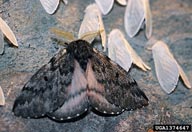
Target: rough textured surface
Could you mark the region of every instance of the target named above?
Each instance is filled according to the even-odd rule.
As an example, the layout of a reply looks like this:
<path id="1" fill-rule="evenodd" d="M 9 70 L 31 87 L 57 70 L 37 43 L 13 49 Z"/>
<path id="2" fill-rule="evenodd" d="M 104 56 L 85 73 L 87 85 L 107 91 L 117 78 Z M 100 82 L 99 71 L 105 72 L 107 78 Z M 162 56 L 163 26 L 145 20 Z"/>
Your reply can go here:
<path id="1" fill-rule="evenodd" d="M 84 10 L 87 5 L 94 2 L 94 0 L 70 0 L 68 5 L 64 5 L 61 1 L 58 11 L 53 15 L 48 15 L 41 6 L 39 0 L 0 0 L 0 15 L 8 24 L 16 35 L 19 44 L 19 48 L 15 48 L 8 44 L 8 41 L 5 41 L 5 50 L 4 54 L 0 56 L 0 84 L 5 94 L 6 105 L 0 108 L 0 132 L 16 132 L 20 131 L 25 132 L 49 132 L 53 131 L 62 132 L 72 132 L 76 131 L 89 132 L 122 132 L 133 131 L 142 132 L 152 128 L 154 123 L 168 124 L 172 123 L 179 124 L 192 122 L 192 91 L 184 87 L 183 83 L 179 81 L 177 88 L 170 96 L 164 93 L 158 84 L 154 70 L 154 60 L 153 62 L 151 51 L 147 50 L 148 45 L 146 45 L 147 41 L 142 30 L 135 38 L 127 38 L 137 53 L 141 56 L 143 60 L 151 66 L 152 71 L 148 72 L 144 72 L 134 67 L 132 68 L 131 73 L 137 81 L 140 87 L 144 90 L 150 101 L 149 106 L 135 111 L 127 112 L 127 111 L 118 116 L 110 117 L 103 117 L 92 112 L 81 119 L 73 122 L 68 122 L 60 123 L 52 121 L 47 118 L 37 119 L 23 119 L 13 116 L 11 112 L 14 100 L 19 93 L 26 81 L 30 78 L 32 74 L 50 59 L 57 51 L 60 46 L 59 46 L 50 38 L 55 36 L 49 32 L 49 28 L 54 27 L 58 27 L 66 31 L 72 32 L 77 35 L 84 13 Z M 171 51 L 188 76 L 191 83 L 192 83 L 192 29 L 192 0 L 169 0 L 165 1 L 159 0 L 154 0 L 150 2 L 152 10 L 153 20 L 153 37 L 165 41 L 169 46 Z M 119 28 L 124 32 L 123 18 L 125 7 L 121 7 L 116 2 L 113 8 L 109 15 L 103 17 L 107 34 L 114 28 Z M 152 40 L 147 43 L 151 44 Z"/>

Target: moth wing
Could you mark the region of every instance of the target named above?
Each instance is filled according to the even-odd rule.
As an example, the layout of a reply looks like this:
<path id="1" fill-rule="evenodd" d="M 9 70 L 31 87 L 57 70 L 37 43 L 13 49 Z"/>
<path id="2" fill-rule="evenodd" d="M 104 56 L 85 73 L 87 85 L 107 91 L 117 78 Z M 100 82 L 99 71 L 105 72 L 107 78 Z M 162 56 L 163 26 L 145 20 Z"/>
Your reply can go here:
<path id="1" fill-rule="evenodd" d="M 0 55 L 3 54 L 4 50 L 4 37 L 2 32 L 0 28 Z"/>
<path id="2" fill-rule="evenodd" d="M 70 55 L 68 52 L 67 54 L 65 49 L 63 49 L 49 61 L 49 63 L 40 68 L 31 78 L 24 86 L 22 90 L 20 95 L 16 98 L 13 108 L 13 111 L 16 116 L 20 116 L 26 118 L 30 117 L 34 118 L 41 117 L 57 109 L 62 106 L 65 100 L 67 100 L 67 88 L 71 83 L 73 73 L 74 69 L 74 60 Z"/>
<path id="3" fill-rule="evenodd" d="M 127 5 L 127 0 L 117 0 L 117 1 L 119 4 L 124 6 Z"/>
<path id="4" fill-rule="evenodd" d="M 115 29 L 111 31 L 108 38 L 108 54 L 109 58 L 118 64 L 124 69 L 128 72 L 132 64 L 132 58 L 130 53 L 131 52 L 127 50 L 125 40 L 123 34 L 119 31 L 121 30 Z"/>
<path id="5" fill-rule="evenodd" d="M 101 0 L 95 0 L 95 1 L 97 4 L 99 8 L 104 15 L 107 15 L 111 10 L 113 6 L 114 2 L 114 0 L 103 0 L 105 1 Z"/>
<path id="6" fill-rule="evenodd" d="M 75 66 L 74 73 L 72 77 L 72 80 L 71 85 L 68 86 L 67 91 L 67 96 L 65 101 L 62 106 L 52 113 L 50 113 L 47 115 L 53 119 L 57 120 L 61 120 L 70 119 L 79 116 L 88 110 L 89 105 L 87 96 L 86 92 L 87 88 L 87 81 L 83 72 L 81 71 L 83 71 L 78 62 L 75 59 Z"/>
<path id="7" fill-rule="evenodd" d="M 143 0 L 144 5 L 145 19 L 146 29 L 145 33 L 147 38 L 149 39 L 151 37 L 152 33 L 152 16 L 150 8 L 149 0 Z"/>
<path id="8" fill-rule="evenodd" d="M 179 64 L 178 63 L 179 73 L 180 75 L 182 80 L 183 80 L 184 83 L 187 88 L 192 88 L 191 84 L 190 84 L 189 80 L 186 75 L 185 73 Z"/>
<path id="9" fill-rule="evenodd" d="M 48 14 L 53 14 L 56 10 L 59 4 L 59 1 L 61 0 L 40 0 L 41 3 L 43 7 Z"/>
<path id="10" fill-rule="evenodd" d="M 5 99 L 3 91 L 0 85 L 0 106 L 3 106 L 5 103 Z"/>
<path id="11" fill-rule="evenodd" d="M 142 0 L 129 0 L 127 5 L 125 13 L 124 20 L 125 29 L 127 33 L 130 37 L 134 37 L 138 32 L 144 20 L 145 16 L 143 2 Z"/>
<path id="12" fill-rule="evenodd" d="M 179 70 L 177 64 L 177 63 L 170 52 L 167 46 L 164 42 L 160 41 L 159 41 L 154 44 L 156 45 L 153 45 L 152 50 L 155 66 L 155 67 L 157 78 L 161 86 L 166 93 L 171 93 L 175 88 L 177 84 L 179 76 Z"/>
<path id="13" fill-rule="evenodd" d="M 104 27 L 104 25 L 102 19 L 101 13 L 96 4 L 92 4 L 90 5 L 86 8 L 84 18 L 81 24 L 78 35 L 78 38 L 83 38 L 81 37 L 87 36 L 86 38 L 86 42 L 87 40 L 90 44 L 98 35 L 98 33 L 97 35 L 98 31 L 101 36 L 102 42 L 102 44 L 105 50 L 106 44 L 106 33 Z M 89 33 L 94 33 L 90 35 L 86 35 Z"/>
<path id="14" fill-rule="evenodd" d="M 95 87 L 95 85 L 91 86 L 94 87 L 96 92 L 97 91 L 102 91 L 100 95 L 110 103 L 117 107 L 121 108 L 121 110 L 130 110 L 143 107 L 144 106 L 148 105 L 148 100 L 146 96 L 143 91 L 141 91 L 134 79 L 132 79 L 128 74 L 127 76 L 127 72 L 118 65 L 105 56 L 102 55 L 95 51 L 91 60 L 92 65 L 91 67 L 94 73 L 94 76 L 97 82 Z M 97 101 L 97 98 L 93 100 L 95 100 L 92 105 L 96 105 Z M 90 82 L 88 80 L 88 86 Z M 98 88 L 97 85 L 101 85 Z M 120 112 L 115 112 L 118 113 Z"/>
<path id="15" fill-rule="evenodd" d="M 18 44 L 15 36 L 13 32 L 4 20 L 0 17 L 0 29 L 3 33 L 14 46 L 18 47 Z"/>
<path id="16" fill-rule="evenodd" d="M 128 40 L 123 41 L 126 43 L 127 50 L 129 51 L 133 60 L 133 63 L 144 71 L 150 70 L 151 68 L 146 64 L 145 63 L 141 58 L 134 50 L 131 46 L 127 41 Z"/>
<path id="17" fill-rule="evenodd" d="M 63 0 L 64 4 L 68 5 L 66 4 L 68 4 L 68 0 Z"/>
<path id="18" fill-rule="evenodd" d="M 117 29 L 115 29 L 110 33 L 108 43 L 109 57 L 114 61 L 121 66 L 127 71 L 128 71 L 132 63 L 132 62 L 137 66 L 143 70 L 145 71 L 150 70 L 150 67 L 145 64 L 144 62 L 137 54 L 125 38 L 121 31 Z"/>
<path id="19" fill-rule="evenodd" d="M 86 74 L 86 76 L 88 84 L 88 92 L 89 102 L 92 107 L 96 110 L 102 113 L 107 114 L 118 114 L 125 110 L 121 108 L 108 101 L 105 97 L 105 92 L 104 85 L 102 83 L 98 82 L 96 77 L 96 73 L 93 69 L 94 65 L 94 62 L 91 60 L 90 59 L 87 65 Z"/>

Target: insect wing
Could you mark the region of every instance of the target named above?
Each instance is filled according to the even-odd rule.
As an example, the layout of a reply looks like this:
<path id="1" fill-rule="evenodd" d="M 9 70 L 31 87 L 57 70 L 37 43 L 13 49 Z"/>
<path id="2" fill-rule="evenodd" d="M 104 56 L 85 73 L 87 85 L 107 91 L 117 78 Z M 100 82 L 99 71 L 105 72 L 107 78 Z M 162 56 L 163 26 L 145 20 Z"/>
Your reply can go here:
<path id="1" fill-rule="evenodd" d="M 114 0 L 95 0 L 95 1 L 103 14 L 106 15 L 110 12 L 113 6 L 114 2 Z"/>
<path id="2" fill-rule="evenodd" d="M 129 71 L 129 69 L 131 66 L 132 62 L 132 58 L 130 53 L 126 47 L 126 43 L 124 41 L 124 37 L 121 32 L 117 29 L 115 29 L 111 31 L 108 38 L 108 46 L 107 44 L 108 50 L 108 54 L 109 58 L 118 64 L 124 69 L 127 71 Z"/>
<path id="3" fill-rule="evenodd" d="M 5 99 L 3 91 L 0 85 L 0 106 L 4 105 L 5 103 Z"/>
<path id="4" fill-rule="evenodd" d="M 128 71 L 132 63 L 132 62 L 137 66 L 143 70 L 145 71 L 150 70 L 150 67 L 145 64 L 144 62 L 137 54 L 125 38 L 123 34 L 120 30 L 116 29 L 115 29 L 110 33 L 108 43 L 109 57 L 114 61 L 117 63 L 127 71 Z"/>
<path id="5" fill-rule="evenodd" d="M 62 106 L 65 100 L 67 100 L 67 88 L 71 83 L 73 73 L 74 69 L 74 59 L 68 53 L 67 54 L 65 49 L 63 49 L 56 55 L 51 59 L 49 63 L 40 68 L 25 85 L 21 93 L 16 99 L 13 107 L 13 111 L 16 116 L 20 116 L 26 118 L 30 117 L 34 118 L 41 117 L 47 114 L 52 112 Z"/>
<path id="6" fill-rule="evenodd" d="M 50 116 L 52 119 L 59 120 L 63 121 L 61 120 L 70 119 L 79 116 L 88 110 L 89 105 L 87 95 L 87 81 L 83 72 L 81 71 L 83 71 L 78 62 L 75 59 L 75 66 L 74 73 L 72 77 L 72 81 L 70 85 L 67 88 L 67 95 L 66 100 L 63 104 L 62 107 L 58 109 L 52 113 L 49 113 L 48 116 Z"/>
<path id="7" fill-rule="evenodd" d="M 84 18 L 82 23 L 81 24 L 78 35 L 78 38 L 81 38 L 86 35 L 87 36 L 89 36 L 86 34 L 91 33 L 95 33 L 99 32 L 99 33 L 101 36 L 102 44 L 104 48 L 105 51 L 106 45 L 106 34 L 103 23 L 101 14 L 96 4 L 91 4 L 93 5 L 90 5 L 86 8 Z M 94 34 L 96 35 L 90 35 L 89 37 L 86 37 L 86 41 L 88 41 L 90 43 L 94 40 L 97 35 L 98 37 L 98 34 Z"/>
<path id="8" fill-rule="evenodd" d="M 103 90 L 102 92 L 103 98 L 104 98 L 111 104 L 117 107 L 121 108 L 122 112 L 124 109 L 129 110 L 130 110 L 143 107 L 142 106 L 148 105 L 148 100 L 146 96 L 143 91 L 140 90 L 137 84 L 134 79 L 132 79 L 128 74 L 127 76 L 127 72 L 115 63 L 105 56 L 101 55 L 96 50 L 95 52 L 92 59 L 91 58 L 92 68 L 97 84 L 101 85 Z M 96 85 L 95 88 L 101 88 Z M 97 102 L 96 100 L 94 103 Z M 99 90 L 100 89 L 96 90 L 99 91 Z M 89 85 L 89 80 L 88 83 Z M 110 108 L 112 107 L 107 107 Z M 120 112 L 115 112 L 118 113 Z"/>
<path id="9" fill-rule="evenodd" d="M 59 4 L 59 0 L 40 0 L 41 3 L 43 7 L 48 14 L 53 14 L 56 10 Z"/>
<path id="10" fill-rule="evenodd" d="M 171 93 L 175 88 L 176 87 L 179 76 L 179 72 L 178 68 L 177 63 L 173 58 L 166 44 L 161 41 L 158 41 L 152 48 L 153 57 L 154 59 L 155 67 L 157 78 L 161 86 L 166 93 Z"/>
<path id="11" fill-rule="evenodd" d="M 145 19 L 146 28 L 145 33 L 147 38 L 149 39 L 151 37 L 152 33 L 152 16 L 150 8 L 149 0 L 143 0 L 144 5 Z"/>
<path id="12" fill-rule="evenodd" d="M 127 33 L 130 37 L 134 37 L 138 32 L 144 20 L 145 16 L 143 2 L 142 0 L 129 0 L 127 5 L 125 13 L 124 20 L 125 29 Z"/>
<path id="13" fill-rule="evenodd" d="M 18 44 L 16 38 L 14 34 L 10 28 L 4 20 L 0 17 L 0 29 L 3 33 L 14 46 L 18 47 Z"/>
<path id="14" fill-rule="evenodd" d="M 0 55 L 3 54 L 4 50 L 4 37 L 2 32 L 0 28 Z"/>

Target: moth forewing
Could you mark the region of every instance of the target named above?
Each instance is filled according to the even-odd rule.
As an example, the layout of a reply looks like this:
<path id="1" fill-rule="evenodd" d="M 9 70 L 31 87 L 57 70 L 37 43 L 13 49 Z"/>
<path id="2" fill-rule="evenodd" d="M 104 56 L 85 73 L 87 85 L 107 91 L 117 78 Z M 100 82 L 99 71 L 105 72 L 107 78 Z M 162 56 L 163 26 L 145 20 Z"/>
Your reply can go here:
<path id="1" fill-rule="evenodd" d="M 119 4 L 125 6 L 127 4 L 127 0 L 116 0 Z"/>
<path id="2" fill-rule="evenodd" d="M 179 76 L 180 75 L 184 82 L 186 86 L 190 88 L 191 85 L 190 84 L 186 76 L 183 71 L 174 58 L 169 49 L 167 45 L 163 42 L 161 41 L 159 41 L 155 43 L 152 48 L 152 51 L 155 64 L 156 74 L 159 82 L 162 88 L 163 88 L 166 93 L 171 93 L 175 88 L 177 84 Z"/>
<path id="3" fill-rule="evenodd" d="M 108 39 L 108 46 L 107 44 L 108 50 L 108 54 L 109 58 L 118 64 L 124 69 L 127 71 L 129 71 L 130 68 L 132 63 L 132 58 L 130 53 L 127 49 L 124 42 L 124 38 L 121 33 L 118 29 L 113 29 L 110 33 Z"/>
<path id="4" fill-rule="evenodd" d="M 192 88 L 191 83 L 190 83 L 188 78 L 179 64 L 178 65 L 179 73 L 181 77 L 181 79 L 182 79 L 184 83 L 187 88 Z"/>
<path id="5" fill-rule="evenodd" d="M 43 7 L 48 14 L 53 14 L 56 10 L 59 4 L 60 0 L 40 0 L 41 3 Z"/>
<path id="6" fill-rule="evenodd" d="M 82 69 L 79 64 L 77 60 L 74 60 L 75 64 L 74 62 L 75 67 L 74 72 L 72 77 L 72 81 L 70 85 L 66 88 L 67 90 L 67 99 L 61 107 L 52 113 L 49 113 L 48 116 L 49 116 L 54 119 L 54 118 L 57 120 L 62 120 L 70 118 L 74 118 L 82 114 L 88 110 L 89 105 L 88 103 L 88 99 L 86 93 L 87 85 L 87 81 L 84 74 Z"/>
<path id="7" fill-rule="evenodd" d="M 4 37 L 2 32 L 0 28 L 0 55 L 3 54 L 4 50 Z"/>
<path id="8" fill-rule="evenodd" d="M 114 2 L 114 0 L 95 0 L 95 1 L 97 4 L 102 13 L 102 14 L 107 15 L 109 13 L 113 6 Z"/>
<path id="9" fill-rule="evenodd" d="M 68 0 L 63 0 L 64 4 L 68 5 L 66 4 L 68 4 Z"/>
<path id="10" fill-rule="evenodd" d="M 149 39 L 151 37 L 152 33 L 152 14 L 151 13 L 149 0 L 143 0 L 144 5 L 145 19 L 145 28 L 146 26 L 145 31 L 146 37 Z"/>
<path id="11" fill-rule="evenodd" d="M 106 34 L 104 26 L 102 19 L 101 13 L 96 4 L 92 4 L 88 6 L 87 5 L 87 9 L 86 7 L 84 18 L 81 24 L 78 35 L 78 38 L 82 38 L 82 37 L 87 35 L 89 33 L 99 32 L 99 34 L 101 37 L 102 42 L 102 46 L 103 46 L 105 51 L 106 47 L 105 49 L 106 45 Z M 97 35 L 98 34 L 92 35 L 88 36 L 88 38 L 86 40 L 90 43 L 94 40 Z"/>
<path id="12" fill-rule="evenodd" d="M 128 50 L 130 50 L 132 58 L 133 58 L 133 63 L 144 71 L 150 70 L 151 68 L 146 64 L 145 63 L 137 54 L 134 50 L 130 45 L 131 44 L 127 44 L 126 46 Z"/>
<path id="13" fill-rule="evenodd" d="M 0 85 L 0 106 L 3 106 L 5 103 L 5 99 L 3 91 Z"/>
<path id="14" fill-rule="evenodd" d="M 18 44 L 15 36 L 13 32 L 4 20 L 0 17 L 0 28 L 3 33 L 14 46 L 18 47 Z"/>
<path id="15" fill-rule="evenodd" d="M 143 22 L 145 18 L 145 14 L 144 10 L 143 1 L 141 0 L 128 0 L 127 6 L 125 11 L 124 20 L 125 29 L 127 33 L 130 37 L 134 37 L 138 32 L 140 29 Z"/>
<path id="16" fill-rule="evenodd" d="M 128 71 L 130 67 L 132 62 L 137 66 L 143 70 L 145 71 L 150 70 L 150 67 L 145 64 L 144 62 L 137 54 L 125 38 L 123 34 L 120 30 L 116 29 L 112 31 L 109 36 L 109 41 L 108 45 L 109 53 L 109 57 L 112 57 L 114 60 L 116 62 L 126 70 Z M 119 54 L 121 56 L 116 56 Z M 116 54 L 115 56 L 112 54 Z M 118 63 L 121 62 L 123 63 Z M 128 57 L 129 56 L 131 57 Z"/>

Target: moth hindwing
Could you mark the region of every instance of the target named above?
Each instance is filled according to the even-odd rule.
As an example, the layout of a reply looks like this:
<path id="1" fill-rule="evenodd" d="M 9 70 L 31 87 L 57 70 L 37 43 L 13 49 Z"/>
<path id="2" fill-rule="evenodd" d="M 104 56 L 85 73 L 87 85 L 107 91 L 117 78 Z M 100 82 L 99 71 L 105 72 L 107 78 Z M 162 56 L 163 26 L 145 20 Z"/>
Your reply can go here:
<path id="1" fill-rule="evenodd" d="M 13 107 L 13 111 L 16 116 L 20 116 L 26 118 L 30 117 L 35 118 L 44 116 L 48 116 L 56 120 L 61 120 L 70 119 L 78 116 L 82 114 L 91 108 L 95 109 L 95 110 L 105 114 L 118 114 L 125 110 L 130 110 L 142 107 L 148 105 L 148 100 L 146 96 L 143 91 L 141 91 L 134 79 L 129 76 L 126 71 L 116 64 L 112 62 L 109 58 L 101 54 L 96 50 L 91 47 L 89 43 L 83 40 L 78 40 L 70 43 L 67 48 L 62 50 L 57 54 L 45 65 L 39 69 L 25 85 L 21 93 L 16 99 Z"/>

